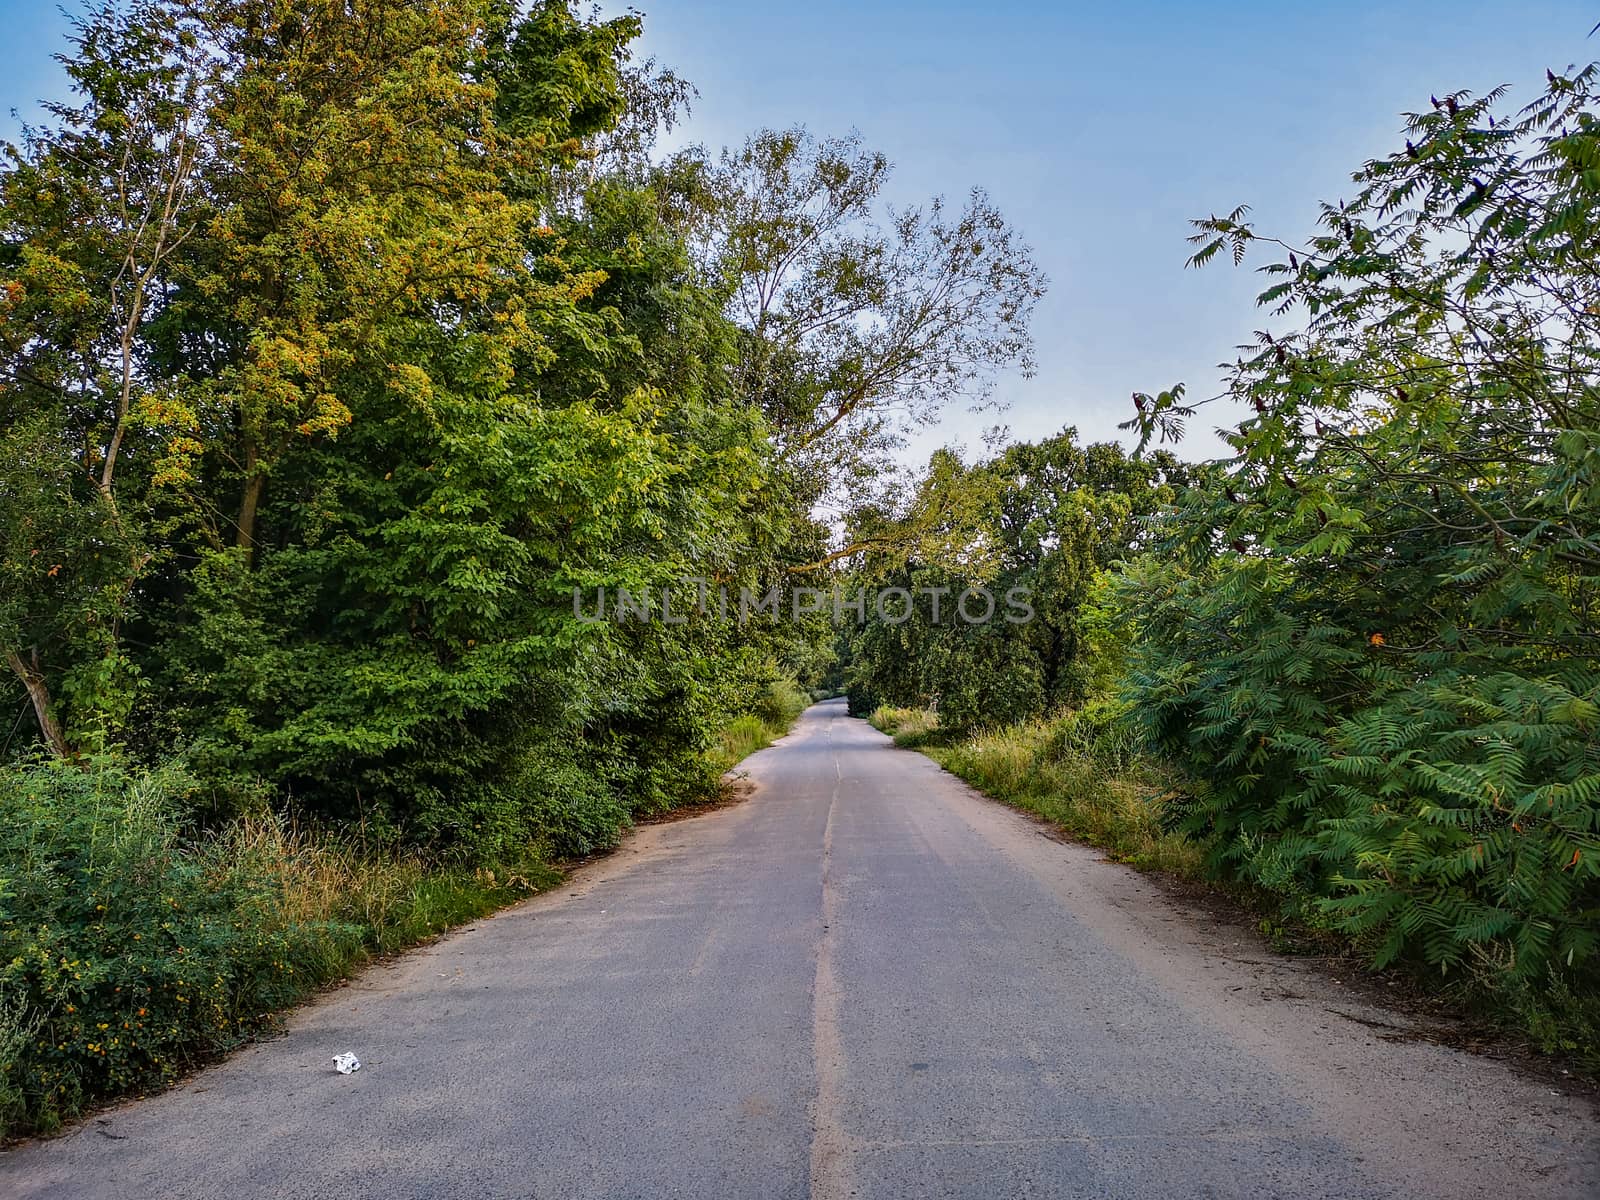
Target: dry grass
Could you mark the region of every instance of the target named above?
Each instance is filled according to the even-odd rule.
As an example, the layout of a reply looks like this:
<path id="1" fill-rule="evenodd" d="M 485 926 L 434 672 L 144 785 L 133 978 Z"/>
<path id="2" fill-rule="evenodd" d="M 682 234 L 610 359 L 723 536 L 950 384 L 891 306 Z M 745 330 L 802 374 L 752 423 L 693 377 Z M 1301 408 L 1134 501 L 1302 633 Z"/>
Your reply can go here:
<path id="1" fill-rule="evenodd" d="M 895 737 L 896 744 L 919 748 L 950 771 L 993 798 L 1050 820 L 1069 836 L 1107 850 L 1113 857 L 1139 866 L 1202 878 L 1202 848 L 1168 828 L 1166 806 L 1180 796 L 1181 781 L 1174 772 L 1139 754 L 1113 723 L 1091 714 L 1068 713 L 1015 726 L 942 740 L 936 715 L 928 711 L 885 707 L 872 714 L 872 724 Z"/>
<path id="2" fill-rule="evenodd" d="M 307 834 L 269 815 L 242 818 L 230 826 L 213 853 L 232 870 L 247 863 L 254 872 L 271 876 L 281 899 L 275 915 L 286 924 L 348 923 L 362 928 L 366 952 L 389 953 L 558 884 L 563 873 L 537 858 L 495 868 L 447 867 L 416 856 L 369 850 L 353 839 Z"/>
<path id="3" fill-rule="evenodd" d="M 746 758 L 769 745 L 784 733 L 785 729 L 777 727 L 757 717 L 746 715 L 735 719 L 720 734 L 715 748 L 712 753 L 712 759 L 715 766 L 725 772 Z"/>

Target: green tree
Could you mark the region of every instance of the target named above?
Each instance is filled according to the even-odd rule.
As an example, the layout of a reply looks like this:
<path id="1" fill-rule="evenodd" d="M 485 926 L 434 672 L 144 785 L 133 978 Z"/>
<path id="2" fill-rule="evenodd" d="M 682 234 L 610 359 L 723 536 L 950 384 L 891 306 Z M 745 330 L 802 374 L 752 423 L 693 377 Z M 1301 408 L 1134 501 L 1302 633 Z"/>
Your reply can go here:
<path id="1" fill-rule="evenodd" d="M 555 1 L 519 15 L 502 3 L 456 0 L 438 4 L 153 0 L 85 17 L 73 67 L 84 102 L 12 154 L 5 193 L 8 482 L 0 490 L 6 557 L 0 634 L 52 740 L 70 750 L 89 683 L 117 667 L 123 699 L 105 733 L 155 757 L 178 745 L 211 784 L 262 777 L 291 791 L 307 809 L 447 850 L 489 856 L 542 836 L 563 853 L 605 842 L 630 808 L 666 805 L 709 786 L 701 754 L 718 723 L 762 691 L 776 665 L 767 634 L 579 622 L 572 614 L 572 587 L 650 590 L 687 575 L 768 570 L 791 522 L 790 492 L 775 485 L 766 423 L 726 382 L 736 341 L 716 295 L 636 174 L 645 119 L 621 129 L 642 85 L 627 53 L 638 19 L 585 20 Z M 611 174 L 595 166 L 614 130 L 635 145 Z"/>
<path id="2" fill-rule="evenodd" d="M 798 128 L 760 131 L 715 159 L 697 147 L 665 165 L 656 186 L 704 265 L 722 279 L 729 314 L 741 332 L 735 374 L 738 393 L 767 416 L 781 457 L 811 498 L 864 494 L 881 475 L 901 429 L 934 419 L 955 400 L 983 403 L 999 368 L 1032 372 L 1031 313 L 1046 284 L 1030 250 L 983 192 L 975 189 L 959 209 L 936 197 L 922 206 L 896 211 L 880 199 L 891 168 L 884 155 L 867 150 L 856 135 L 821 140 Z"/>
<path id="3" fill-rule="evenodd" d="M 75 20 L 71 54 L 60 57 L 79 100 L 45 105 L 53 124 L 24 130 L 22 146 L 7 145 L 0 191 L 0 510 L 0 650 L 27 692 L 45 745 L 60 756 L 113 735 L 130 702 L 133 672 L 120 640 L 130 598 L 157 550 L 148 527 L 164 449 L 184 441 L 182 402 L 154 363 L 153 334 L 166 315 L 179 261 L 207 214 L 200 177 L 207 153 L 202 117 L 208 79 L 191 26 L 175 11 L 158 3 L 93 8 Z"/>
<path id="4" fill-rule="evenodd" d="M 1100 573 L 1149 542 L 1142 520 L 1174 499 L 1189 471 L 1167 451 L 1134 460 L 1112 443 L 1080 447 L 1071 428 L 1052 438 L 1008 446 L 997 457 L 968 469 L 947 451 L 936 455 L 910 503 L 897 515 L 874 508 L 858 515 L 851 527 L 863 581 L 907 589 L 919 598 L 913 617 L 905 621 L 872 619 L 853 644 L 851 676 L 856 694 L 898 705 L 938 706 L 942 726 L 957 729 L 1021 721 L 1086 699 L 1091 670 L 1080 628 L 1080 613 Z M 989 621 L 965 621 L 955 608 L 964 590 L 979 585 L 995 598 L 997 614 Z M 974 598 L 971 613 L 983 613 L 985 604 Z"/>

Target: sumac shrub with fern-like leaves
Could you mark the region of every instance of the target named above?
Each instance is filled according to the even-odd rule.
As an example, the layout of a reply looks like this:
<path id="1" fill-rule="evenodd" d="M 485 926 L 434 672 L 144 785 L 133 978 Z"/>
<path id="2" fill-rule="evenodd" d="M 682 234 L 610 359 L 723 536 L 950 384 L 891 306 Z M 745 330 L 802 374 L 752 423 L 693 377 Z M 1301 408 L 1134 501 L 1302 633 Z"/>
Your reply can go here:
<path id="1" fill-rule="evenodd" d="M 1546 92 L 1521 111 L 1504 112 L 1501 93 L 1447 95 L 1410 118 L 1406 147 L 1359 170 L 1354 197 L 1324 207 L 1317 234 L 1295 246 L 1256 234 L 1240 211 L 1198 223 L 1196 263 L 1270 244 L 1280 257 L 1261 269 L 1273 279 L 1260 301 L 1277 315 L 1306 318 L 1299 329 L 1261 331 L 1233 368 L 1230 391 L 1248 417 L 1224 433 L 1234 452 L 1156 524 L 1158 552 L 1120 574 L 1117 603 L 1131 633 L 1127 719 L 1206 787 L 1185 809 L 1188 828 L 1209 840 L 1214 866 L 1279 891 L 1359 937 L 1380 962 L 1408 957 L 1445 973 L 1476 973 L 1510 988 L 1592 997 L 1600 970 L 1600 196 L 1600 106 L 1593 67 L 1550 78 Z M 1177 389 L 1138 401 L 1142 434 L 1176 434 L 1192 412 Z"/>

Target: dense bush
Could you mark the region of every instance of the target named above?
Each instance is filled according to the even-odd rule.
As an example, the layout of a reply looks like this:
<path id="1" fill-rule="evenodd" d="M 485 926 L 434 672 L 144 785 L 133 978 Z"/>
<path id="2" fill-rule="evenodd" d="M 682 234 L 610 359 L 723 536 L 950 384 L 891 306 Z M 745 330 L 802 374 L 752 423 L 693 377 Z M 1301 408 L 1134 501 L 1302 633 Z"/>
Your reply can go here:
<path id="1" fill-rule="evenodd" d="M 1208 785 L 1190 809 L 1189 827 L 1210 841 L 1217 867 L 1274 889 L 1358 937 L 1379 962 L 1410 958 L 1442 973 L 1593 996 L 1600 980 L 1600 348 L 1600 106 L 1594 68 L 1551 80 L 1546 94 L 1520 113 L 1495 113 L 1497 97 L 1448 96 L 1410 120 L 1406 149 L 1363 167 L 1355 199 L 1324 208 L 1321 232 L 1264 269 L 1278 280 L 1261 301 L 1311 314 L 1304 331 L 1260 337 L 1235 368 L 1232 390 L 1252 414 L 1227 436 L 1237 455 L 1163 519 L 1160 556 L 1123 573 L 1118 594 L 1133 639 L 1128 700 L 1147 741 Z M 1237 215 L 1201 222 L 1199 261 L 1227 247 L 1240 257 L 1261 239 Z M 1146 435 L 1187 411 L 1171 393 L 1141 400 Z"/>
<path id="2" fill-rule="evenodd" d="M 80 766 L 45 764 L 0 771 L 0 1128 L 50 1124 L 77 1111 L 88 1099 L 163 1085 L 205 1056 L 234 1045 L 285 1006 L 341 971 L 362 945 L 365 930 L 353 922 L 297 908 L 287 877 L 297 869 L 280 840 L 257 837 L 238 825 L 226 836 L 193 842 L 181 834 L 196 783 L 177 768 L 134 774 L 107 760 Z"/>
<path id="3" fill-rule="evenodd" d="M 791 679 L 778 679 L 768 684 L 763 695 L 751 708 L 753 715 L 770 725 L 785 730 L 812 702 L 812 696 Z"/>
<path id="4" fill-rule="evenodd" d="M 786 733 L 799 715 L 811 702 L 810 696 L 791 680 L 781 680 L 769 684 L 761 698 L 753 704 L 750 711 L 735 718 L 722 730 L 708 759 L 709 770 L 724 772 Z"/>
<path id="5" fill-rule="evenodd" d="M 492 867 L 451 867 L 326 831 L 295 833 L 255 802 L 216 831 L 201 832 L 194 823 L 220 806 L 176 764 L 145 772 L 106 757 L 80 764 L 24 763 L 0 772 L 0 1135 L 53 1126 L 98 1100 L 157 1087 L 272 1023 L 277 1013 L 376 953 L 393 952 L 553 884 L 560 876 L 532 845 Z M 585 826 L 564 836 L 577 849 L 614 843 L 626 813 L 591 813 Z M 563 802 L 555 807 L 570 822 L 575 809 Z"/>

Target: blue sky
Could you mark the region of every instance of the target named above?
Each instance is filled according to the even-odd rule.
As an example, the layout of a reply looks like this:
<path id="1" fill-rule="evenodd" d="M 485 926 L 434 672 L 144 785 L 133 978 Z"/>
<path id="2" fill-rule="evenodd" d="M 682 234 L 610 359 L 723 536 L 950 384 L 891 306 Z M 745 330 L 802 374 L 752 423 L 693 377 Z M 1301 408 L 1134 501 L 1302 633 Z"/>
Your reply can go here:
<path id="1" fill-rule="evenodd" d="M 1052 285 L 1034 323 L 1041 370 L 1033 380 L 1002 379 L 1013 435 L 1034 438 L 1073 423 L 1090 439 L 1114 438 L 1134 390 L 1155 391 L 1183 379 L 1196 397 L 1216 391 L 1219 363 L 1266 318 L 1252 307 L 1259 281 L 1247 270 L 1184 271 L 1188 219 L 1248 202 L 1260 227 L 1294 237 L 1310 230 L 1318 201 L 1348 194 L 1351 170 L 1399 144 L 1400 112 L 1427 104 L 1429 93 L 1510 83 L 1519 104 L 1534 95 L 1546 69 L 1600 57 L 1599 5 L 1570 2 L 1269 3 L 1189 4 L 1143 0 L 1083 3 L 816 0 L 786 5 L 737 0 L 633 0 L 646 16 L 645 48 L 701 89 L 687 136 L 714 145 L 740 141 L 752 128 L 803 123 L 821 135 L 857 129 L 896 164 L 890 199 L 903 204 L 983 185 L 1032 243 Z M 22 109 L 62 87 L 49 55 L 60 47 L 64 23 L 52 3 L 0 0 L 0 110 Z M 978 431 L 998 418 L 957 412 L 914 448 L 918 454 L 942 440 L 976 441 Z M 1192 458 L 1215 450 L 1203 419 L 1183 449 Z"/>

